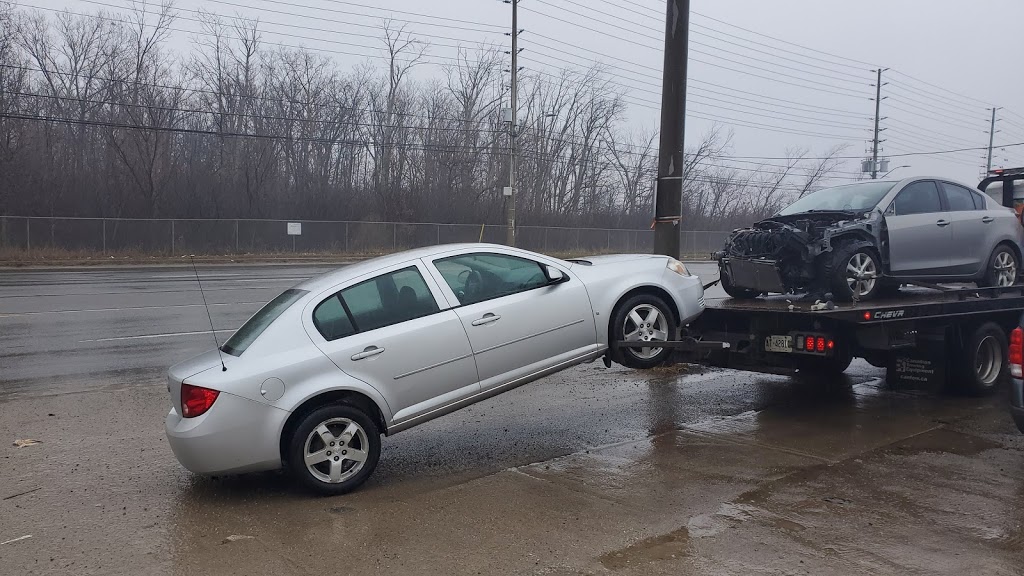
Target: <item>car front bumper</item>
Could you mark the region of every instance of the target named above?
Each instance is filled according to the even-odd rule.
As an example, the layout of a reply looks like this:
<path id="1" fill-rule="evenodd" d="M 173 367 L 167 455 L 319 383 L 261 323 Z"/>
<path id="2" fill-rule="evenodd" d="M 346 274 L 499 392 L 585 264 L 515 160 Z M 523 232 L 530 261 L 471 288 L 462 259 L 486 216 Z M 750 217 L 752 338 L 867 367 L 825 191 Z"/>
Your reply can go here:
<path id="1" fill-rule="evenodd" d="M 1012 379 L 1011 395 L 1011 414 L 1019 430 L 1024 434 L 1024 380 L 1018 379 Z"/>
<path id="2" fill-rule="evenodd" d="M 227 393 L 221 392 L 211 408 L 206 413 L 194 418 L 182 418 L 173 407 L 164 421 L 169 444 L 177 460 L 187 469 L 197 474 L 212 475 L 228 474 L 277 469 L 281 467 L 279 436 L 290 412 Z"/>
<path id="3" fill-rule="evenodd" d="M 697 318 L 705 310 L 704 290 L 703 285 L 699 277 L 695 276 L 678 277 L 672 272 L 666 273 L 672 275 L 665 284 L 670 287 L 671 292 L 680 316 L 680 326 L 685 326 Z"/>

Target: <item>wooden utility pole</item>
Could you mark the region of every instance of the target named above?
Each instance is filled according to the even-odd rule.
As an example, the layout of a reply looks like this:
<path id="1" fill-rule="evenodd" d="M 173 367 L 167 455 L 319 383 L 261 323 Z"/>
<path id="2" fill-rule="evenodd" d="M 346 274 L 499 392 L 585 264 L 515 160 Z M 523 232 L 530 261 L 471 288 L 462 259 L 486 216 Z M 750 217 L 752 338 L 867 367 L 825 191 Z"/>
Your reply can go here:
<path id="1" fill-rule="evenodd" d="M 518 0 L 511 0 L 512 9 L 511 78 L 510 84 L 511 94 L 511 119 L 509 126 L 510 155 L 509 162 L 509 188 L 510 194 L 505 197 L 506 227 L 506 245 L 515 247 L 516 241 L 515 234 L 516 220 L 516 133 L 517 115 L 518 37 L 519 32 L 517 18 Z"/>
<path id="2" fill-rule="evenodd" d="M 667 7 L 663 83 L 658 169 L 658 176 L 655 194 L 654 253 L 678 258 L 680 249 L 680 231 L 684 166 L 684 143 L 686 104 L 686 91 L 690 0 L 667 0 Z"/>

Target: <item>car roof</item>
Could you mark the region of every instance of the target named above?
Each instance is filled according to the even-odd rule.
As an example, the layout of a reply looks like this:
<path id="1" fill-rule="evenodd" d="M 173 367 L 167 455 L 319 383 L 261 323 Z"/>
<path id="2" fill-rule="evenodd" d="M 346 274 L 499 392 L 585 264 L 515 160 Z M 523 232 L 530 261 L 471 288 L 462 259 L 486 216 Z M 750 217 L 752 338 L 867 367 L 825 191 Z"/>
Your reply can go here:
<path id="1" fill-rule="evenodd" d="M 362 276 L 390 266 L 423 258 L 433 257 L 447 253 L 465 249 L 500 250 L 508 250 L 508 247 L 489 243 L 460 243 L 458 244 L 445 244 L 413 249 L 363 260 L 311 278 L 295 286 L 295 288 L 316 293 L 323 289 L 331 287 L 348 280 Z M 514 250 L 518 252 L 527 253 L 520 250 Z"/>

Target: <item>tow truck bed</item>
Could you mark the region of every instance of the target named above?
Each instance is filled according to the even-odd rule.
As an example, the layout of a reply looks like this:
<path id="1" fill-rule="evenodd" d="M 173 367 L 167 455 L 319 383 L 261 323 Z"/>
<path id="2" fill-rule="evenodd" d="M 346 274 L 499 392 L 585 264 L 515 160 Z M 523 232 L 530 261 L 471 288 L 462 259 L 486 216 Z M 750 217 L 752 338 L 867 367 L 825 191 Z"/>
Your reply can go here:
<path id="1" fill-rule="evenodd" d="M 1024 311 L 1024 285 L 1001 288 L 980 289 L 969 287 L 904 288 L 895 298 L 855 303 L 837 303 L 828 309 L 811 309 L 815 303 L 781 295 L 744 301 L 725 297 L 706 297 L 706 311 L 693 323 L 684 329 L 681 339 L 668 345 L 676 350 L 674 361 L 695 363 L 769 373 L 786 373 L 804 371 L 836 375 L 846 370 L 853 358 L 863 358 L 873 365 L 886 368 L 891 381 L 935 384 L 955 383 L 973 393 L 984 393 L 1006 378 L 1007 335 Z M 995 374 L 978 367 L 980 360 L 998 363 Z"/>

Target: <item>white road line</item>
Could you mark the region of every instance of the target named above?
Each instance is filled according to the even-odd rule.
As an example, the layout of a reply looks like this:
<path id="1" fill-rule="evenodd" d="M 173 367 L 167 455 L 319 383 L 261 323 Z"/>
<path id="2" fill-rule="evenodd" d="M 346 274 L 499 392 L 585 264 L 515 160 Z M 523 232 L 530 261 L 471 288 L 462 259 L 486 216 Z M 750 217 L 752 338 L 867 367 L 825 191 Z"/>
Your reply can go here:
<path id="1" fill-rule="evenodd" d="M 196 331 L 190 332 L 169 333 L 146 335 L 92 339 L 78 341 L 78 343 L 88 343 L 145 339 L 167 338 L 172 337 L 197 335 L 210 333 L 210 331 Z M 236 329 L 222 329 L 215 332 L 234 332 Z"/>
<path id="2" fill-rule="evenodd" d="M 86 313 L 107 312 L 162 309 L 198 307 L 203 307 L 203 304 L 186 304 L 182 305 L 146 306 L 132 307 L 70 310 L 42 311 L 19 313 L 12 313 L 0 314 L 0 318 L 4 318 L 41 315 L 58 314 Z M 244 305 L 254 305 L 265 304 L 265 302 L 233 302 L 231 303 L 213 303 L 209 304 L 210 307 L 221 306 Z"/>

